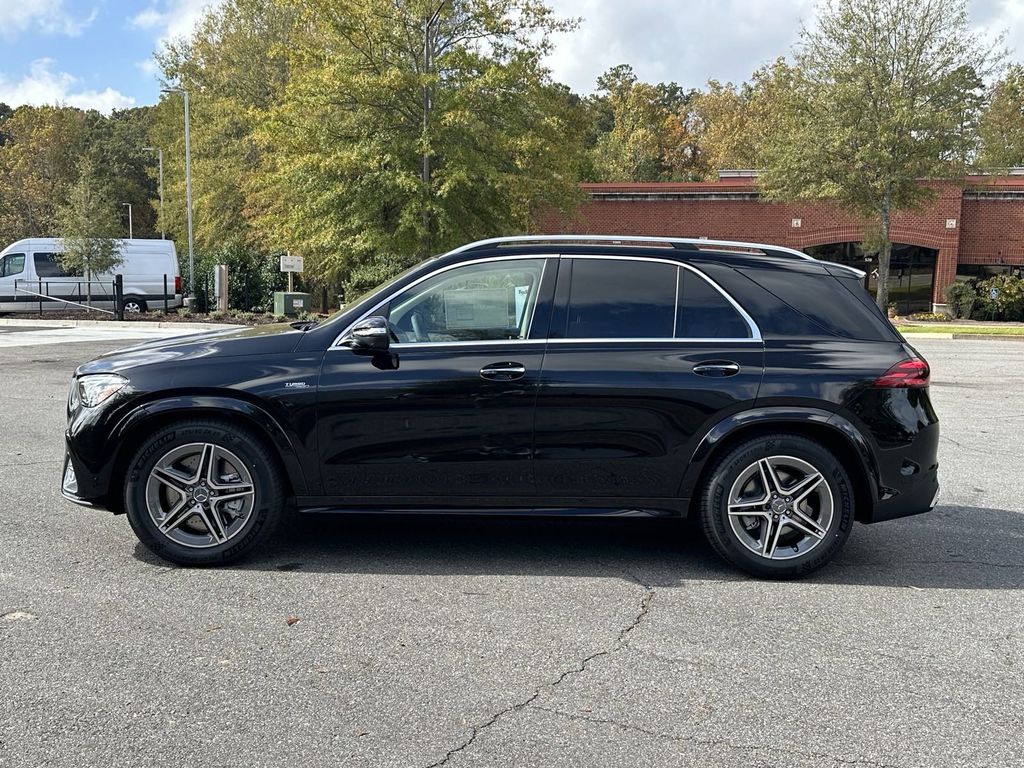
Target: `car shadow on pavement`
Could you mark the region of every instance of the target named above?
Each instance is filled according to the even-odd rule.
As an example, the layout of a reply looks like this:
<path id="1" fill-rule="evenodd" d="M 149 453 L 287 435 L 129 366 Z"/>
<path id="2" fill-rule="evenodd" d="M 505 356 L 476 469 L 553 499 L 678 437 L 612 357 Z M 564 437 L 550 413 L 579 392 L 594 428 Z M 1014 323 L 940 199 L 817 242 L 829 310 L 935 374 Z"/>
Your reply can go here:
<path id="1" fill-rule="evenodd" d="M 265 550 L 232 567 L 245 570 L 410 575 L 490 575 L 623 578 L 654 587 L 674 586 L 689 581 L 742 581 L 748 577 L 719 560 L 704 540 L 697 525 L 689 521 L 609 518 L 550 519 L 465 516 L 358 515 L 295 515 L 287 518 L 275 539 Z M 1024 512 L 944 505 L 925 515 L 870 526 L 856 525 L 845 548 L 832 563 L 802 582 L 912 588 L 972 589 L 1024 589 Z M 136 550 L 137 559 L 164 564 L 139 545 Z"/>

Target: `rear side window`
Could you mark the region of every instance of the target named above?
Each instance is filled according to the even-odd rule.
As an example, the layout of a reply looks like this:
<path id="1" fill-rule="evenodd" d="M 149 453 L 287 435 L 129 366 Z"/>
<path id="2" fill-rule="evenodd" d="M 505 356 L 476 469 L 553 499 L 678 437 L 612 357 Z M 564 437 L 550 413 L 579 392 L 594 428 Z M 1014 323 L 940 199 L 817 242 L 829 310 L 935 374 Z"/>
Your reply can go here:
<path id="1" fill-rule="evenodd" d="M 678 267 L 667 263 L 605 259 L 571 259 L 572 268 L 565 338 L 573 339 L 638 338 L 667 339 L 673 337 L 676 308 L 676 288 Z"/>
<path id="2" fill-rule="evenodd" d="M 675 334 L 677 338 L 706 339 L 735 339 L 750 338 L 752 334 L 749 325 L 730 302 L 703 277 L 687 270 L 682 270 L 679 306 Z"/>
<path id="3" fill-rule="evenodd" d="M 57 255 L 53 253 L 37 253 L 33 254 L 34 265 L 37 277 L 41 278 L 56 277 L 65 277 L 76 276 L 64 270 L 57 259 Z"/>
<path id="4" fill-rule="evenodd" d="M 873 313 L 852 293 L 831 275 L 820 271 L 808 272 L 790 267 L 785 269 L 754 268 L 742 270 L 746 275 L 783 302 L 829 333 L 842 337 L 863 340 L 891 341 L 895 337 L 892 328 L 880 313 Z"/>
<path id="5" fill-rule="evenodd" d="M 0 258 L 0 277 L 8 277 L 18 275 L 24 272 L 25 260 L 25 254 L 19 253 L 12 253 Z"/>

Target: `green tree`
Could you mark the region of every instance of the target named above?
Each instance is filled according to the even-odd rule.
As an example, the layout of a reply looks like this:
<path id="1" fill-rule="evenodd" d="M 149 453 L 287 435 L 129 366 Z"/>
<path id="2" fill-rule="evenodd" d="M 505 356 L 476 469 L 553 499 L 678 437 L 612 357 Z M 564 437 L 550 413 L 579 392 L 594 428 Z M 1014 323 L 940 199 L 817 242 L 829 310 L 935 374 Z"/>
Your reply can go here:
<path id="1" fill-rule="evenodd" d="M 675 83 L 650 84 L 639 81 L 629 65 L 617 65 L 599 77 L 597 94 L 590 101 L 592 128 L 587 140 L 589 159 L 587 177 L 594 181 L 629 182 L 688 180 L 702 175 L 701 152 L 696 133 L 693 106 L 697 92 L 683 89 Z"/>
<path id="2" fill-rule="evenodd" d="M 67 201 L 57 211 L 57 235 L 63 239 L 63 251 L 59 257 L 62 267 L 69 272 L 86 274 L 87 300 L 91 305 L 91 282 L 93 274 L 107 272 L 122 263 L 120 239 L 124 234 L 119 214 L 119 205 L 113 198 L 109 181 L 101 174 L 95 162 L 89 155 L 84 155 L 78 166 L 79 176 L 70 189 Z"/>
<path id="3" fill-rule="evenodd" d="M 887 303 L 893 212 L 916 207 L 934 193 L 921 179 L 960 179 L 977 145 L 976 122 L 983 96 L 983 80 L 998 63 L 999 54 L 972 31 L 967 13 L 967 0 L 833 0 L 819 8 L 817 28 L 803 30 L 796 58 L 774 126 L 763 142 L 764 171 L 760 179 L 764 193 L 772 199 L 830 198 L 872 220 L 869 235 L 877 243 L 879 256 L 877 302 L 883 309 Z"/>
<path id="4" fill-rule="evenodd" d="M 218 250 L 227 243 L 262 247 L 261 237 L 252 227 L 253 213 L 249 208 L 248 191 L 252 178 L 262 172 L 262 150 L 254 140 L 254 131 L 265 112 L 277 104 L 288 77 L 288 55 L 297 17 L 285 0 L 227 0 L 205 13 L 190 38 L 171 41 L 156 57 L 166 83 L 190 90 L 192 169 L 195 244 L 198 251 Z M 148 119 L 148 144 L 165 149 L 166 227 L 174 239 L 183 243 L 186 239 L 183 107 L 180 94 L 165 94 Z"/>
<path id="5" fill-rule="evenodd" d="M 1009 68 L 1004 78 L 996 83 L 991 92 L 989 101 L 980 121 L 981 153 L 978 164 L 982 169 L 1001 169 L 1024 166 L 1024 66 L 1016 64 Z"/>
<path id="6" fill-rule="evenodd" d="M 41 107 L 21 106 L 0 125 L 3 136 L 0 156 L 0 241 L 7 243 L 26 237 L 45 237 L 54 235 L 57 209 L 66 198 L 71 185 L 76 177 L 76 163 L 87 147 L 89 131 L 85 113 L 75 108 L 45 106 Z"/>
<path id="7" fill-rule="evenodd" d="M 576 198 L 582 125 L 564 88 L 552 83 L 541 59 L 550 49 L 549 35 L 573 25 L 556 19 L 540 0 L 313 0 L 295 3 L 299 18 L 289 57 L 289 77 L 280 102 L 266 112 L 266 119 L 257 136 L 266 170 L 256 179 L 250 204 L 270 242 L 307 255 L 316 271 L 358 282 L 390 273 L 415 259 L 471 238 L 530 228 L 536 209 L 547 205 L 570 208 Z"/>

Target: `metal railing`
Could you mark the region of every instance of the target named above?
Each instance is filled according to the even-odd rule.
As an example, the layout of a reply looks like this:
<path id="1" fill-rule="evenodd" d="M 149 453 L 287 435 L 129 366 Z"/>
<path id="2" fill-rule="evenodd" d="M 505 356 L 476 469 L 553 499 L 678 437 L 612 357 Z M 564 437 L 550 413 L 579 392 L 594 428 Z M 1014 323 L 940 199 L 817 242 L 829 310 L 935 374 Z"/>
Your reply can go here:
<path id="1" fill-rule="evenodd" d="M 116 319 L 123 320 L 123 277 L 117 274 L 112 281 L 93 281 L 77 280 L 73 283 L 66 281 L 55 283 L 40 278 L 35 281 L 15 280 L 14 289 L 15 293 L 38 297 L 38 314 L 42 317 L 44 310 L 43 303 L 53 301 L 81 308 L 88 311 L 114 315 Z M 51 286 L 58 285 L 63 291 L 75 284 L 75 297 L 81 300 L 83 283 L 86 287 L 86 295 L 92 294 L 92 286 L 98 286 L 103 289 L 95 298 L 102 301 L 114 301 L 114 310 L 103 309 L 80 301 L 74 301 L 51 293 Z M 34 281 L 38 290 L 34 291 L 21 287 L 18 283 L 32 284 Z M 167 306 L 166 291 L 166 275 L 165 278 L 165 307 Z M 111 289 L 109 294 L 107 288 Z"/>

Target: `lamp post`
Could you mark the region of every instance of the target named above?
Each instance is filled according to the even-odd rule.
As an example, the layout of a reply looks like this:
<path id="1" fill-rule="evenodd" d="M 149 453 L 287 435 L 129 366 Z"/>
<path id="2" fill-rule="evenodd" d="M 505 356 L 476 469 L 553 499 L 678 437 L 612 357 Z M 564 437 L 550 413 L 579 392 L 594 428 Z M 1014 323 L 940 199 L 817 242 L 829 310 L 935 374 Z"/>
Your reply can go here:
<path id="1" fill-rule="evenodd" d="M 133 239 L 133 232 L 132 209 L 132 204 L 128 202 L 125 202 L 121 205 L 128 208 L 128 219 L 129 239 Z"/>
<path id="2" fill-rule="evenodd" d="M 163 148 L 143 147 L 144 151 L 158 152 L 159 174 L 159 193 L 160 201 L 159 216 L 161 232 L 161 239 L 165 239 L 164 206 L 164 184 L 163 161 Z"/>
<path id="3" fill-rule="evenodd" d="M 184 124 L 185 158 L 186 197 L 187 217 L 187 225 L 189 260 L 189 289 L 190 299 L 194 301 L 195 297 L 193 221 L 191 175 L 190 130 L 189 107 L 189 93 L 185 88 L 177 88 L 161 89 L 165 93 L 182 93 L 184 104 Z"/>

